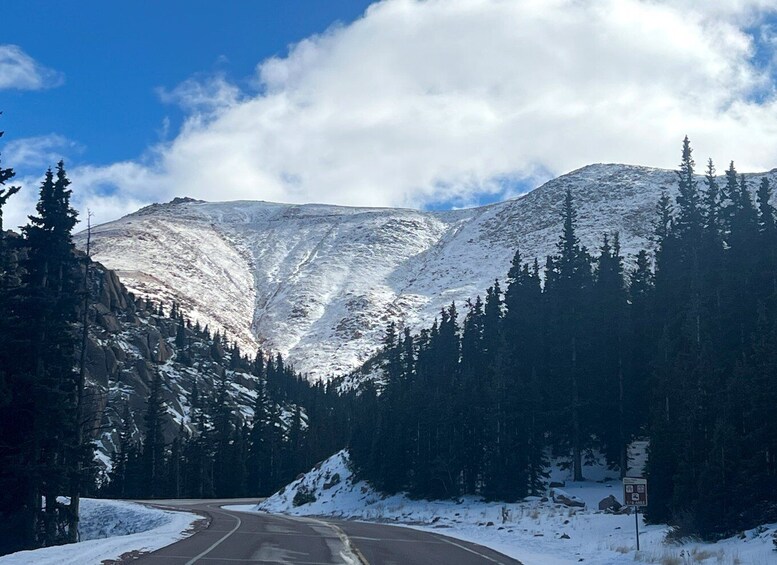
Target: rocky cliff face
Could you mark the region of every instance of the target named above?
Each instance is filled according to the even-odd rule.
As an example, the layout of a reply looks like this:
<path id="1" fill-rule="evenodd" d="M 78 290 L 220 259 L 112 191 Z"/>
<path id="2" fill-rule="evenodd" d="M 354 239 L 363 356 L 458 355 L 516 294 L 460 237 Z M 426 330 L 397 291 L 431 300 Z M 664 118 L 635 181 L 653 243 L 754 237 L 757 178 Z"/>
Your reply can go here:
<path id="1" fill-rule="evenodd" d="M 520 198 L 480 208 L 444 212 L 307 205 L 297 206 L 256 202 L 209 203 L 184 199 L 152 206 L 93 230 L 94 257 L 116 272 L 135 294 L 168 304 L 177 300 L 192 317 L 214 329 L 226 330 L 247 351 L 259 345 L 279 351 L 313 379 L 344 374 L 359 366 L 376 351 L 388 320 L 416 328 L 429 325 L 443 306 L 481 294 L 497 278 L 504 278 L 517 248 L 527 260 L 553 253 L 561 226 L 560 211 L 565 191 L 571 190 L 578 208 L 580 239 L 591 249 L 599 246 L 604 232 L 619 232 L 623 250 L 628 256 L 649 245 L 655 206 L 663 188 L 674 194 L 677 176 L 671 171 L 619 165 L 592 165 L 551 181 Z M 749 176 L 754 188 L 762 174 Z M 777 181 L 774 170 L 768 176 Z"/>
<path id="2" fill-rule="evenodd" d="M 119 431 L 128 416 L 130 428 L 139 434 L 153 376 L 158 372 L 162 380 L 162 392 L 167 408 L 165 427 L 166 442 L 172 441 L 180 423 L 189 424 L 189 398 L 195 382 L 201 395 L 214 397 L 217 384 L 226 373 L 229 381 L 229 392 L 242 417 L 251 416 L 256 378 L 245 369 L 227 370 L 228 361 L 222 347 L 192 329 L 186 329 L 185 347 L 176 347 L 177 320 L 158 314 L 156 306 L 131 295 L 121 283 L 115 273 L 97 264 L 91 267 L 91 304 L 89 312 L 89 332 L 86 360 L 88 414 L 92 415 L 92 427 L 98 445 L 97 455 L 107 469 L 110 465 L 110 456 L 116 449 Z"/>

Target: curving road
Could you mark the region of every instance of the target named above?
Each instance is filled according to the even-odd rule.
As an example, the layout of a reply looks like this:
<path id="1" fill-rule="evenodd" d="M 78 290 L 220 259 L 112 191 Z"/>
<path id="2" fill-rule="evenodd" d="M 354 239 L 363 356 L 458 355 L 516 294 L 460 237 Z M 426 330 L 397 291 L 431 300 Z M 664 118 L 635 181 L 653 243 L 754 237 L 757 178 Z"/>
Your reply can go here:
<path id="1" fill-rule="evenodd" d="M 293 517 L 271 514 L 252 514 L 222 509 L 221 505 L 256 501 L 156 501 L 150 504 L 170 509 L 192 511 L 210 518 L 210 525 L 186 539 L 128 562 L 147 565 L 234 565 L 242 563 L 257 564 L 329 565 L 433 565 L 521 565 L 518 561 L 487 548 L 441 535 L 407 528 L 371 523 Z"/>

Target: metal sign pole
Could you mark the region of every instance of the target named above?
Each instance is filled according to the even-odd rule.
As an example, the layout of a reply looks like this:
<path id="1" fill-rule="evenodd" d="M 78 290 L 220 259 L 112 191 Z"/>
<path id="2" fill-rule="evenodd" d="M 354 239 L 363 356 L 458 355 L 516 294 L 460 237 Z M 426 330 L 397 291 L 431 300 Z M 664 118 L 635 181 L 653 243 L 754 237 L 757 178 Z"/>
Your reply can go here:
<path id="1" fill-rule="evenodd" d="M 636 538 L 636 548 L 638 552 L 640 550 L 639 529 L 638 517 L 639 515 L 639 507 L 635 507 L 635 516 Z"/>

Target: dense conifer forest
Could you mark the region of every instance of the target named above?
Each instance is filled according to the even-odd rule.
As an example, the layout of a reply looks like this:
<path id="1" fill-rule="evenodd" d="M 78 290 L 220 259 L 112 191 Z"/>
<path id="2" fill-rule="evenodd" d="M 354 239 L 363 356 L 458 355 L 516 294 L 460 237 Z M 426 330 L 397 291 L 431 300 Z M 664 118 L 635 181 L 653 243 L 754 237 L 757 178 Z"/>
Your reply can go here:
<path id="1" fill-rule="evenodd" d="M 471 493 L 492 500 L 514 501 L 543 491 L 549 457 L 567 458 L 575 480 L 581 480 L 584 458 L 599 454 L 624 475 L 628 472 L 625 447 L 636 438 L 649 438 L 650 521 L 676 524 L 680 535 L 718 536 L 777 519 L 777 227 L 768 179 L 754 187 L 730 165 L 721 184 L 710 160 L 703 183 L 697 179 L 690 144 L 686 137 L 677 176 L 679 192 L 674 202 L 665 193 L 657 204 L 653 252 L 640 251 L 633 266 L 625 269 L 617 234 L 603 234 L 599 250 L 583 248 L 577 239 L 575 202 L 568 191 L 563 208 L 563 227 L 554 256 L 526 261 L 517 251 L 503 288 L 499 281 L 459 311 L 455 304 L 442 311 L 433 326 L 415 335 L 389 324 L 384 343 L 385 380 L 365 387 L 356 412 L 350 455 L 360 475 L 385 492 L 407 491 L 418 497 L 447 498 Z"/>
<path id="2" fill-rule="evenodd" d="M 181 423 L 171 442 L 165 442 L 163 431 L 165 412 L 159 376 L 153 378 L 142 421 L 136 424 L 137 415 L 126 414 L 112 468 L 96 493 L 111 498 L 231 498 L 269 495 L 344 445 L 349 432 L 344 400 L 333 387 L 321 383 L 312 384 L 285 365 L 282 355 L 264 355 L 260 351 L 252 361 L 241 355 L 238 346 L 226 344 L 223 335 L 210 336 L 208 332 L 187 324 L 182 313 L 173 308 L 170 314 L 178 320 L 182 350 L 185 334 L 193 332 L 212 348 L 218 348 L 226 369 L 213 394 L 205 394 L 195 387 L 189 400 L 190 411 L 187 424 Z M 228 392 L 229 384 L 242 374 L 254 377 L 256 398 L 251 416 L 241 414 Z"/>

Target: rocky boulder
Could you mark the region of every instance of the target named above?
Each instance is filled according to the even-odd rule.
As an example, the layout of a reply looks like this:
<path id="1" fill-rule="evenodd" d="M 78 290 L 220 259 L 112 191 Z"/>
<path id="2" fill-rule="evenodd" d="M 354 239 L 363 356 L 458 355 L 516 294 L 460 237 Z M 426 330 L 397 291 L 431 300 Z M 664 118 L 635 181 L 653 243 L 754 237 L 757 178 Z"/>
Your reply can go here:
<path id="1" fill-rule="evenodd" d="M 554 489 L 551 493 L 553 501 L 568 507 L 574 507 L 585 508 L 585 502 L 559 489 Z"/>
<path id="2" fill-rule="evenodd" d="M 622 504 L 616 499 L 614 495 L 610 495 L 599 502 L 598 507 L 600 511 L 613 512 L 618 512 L 622 508 Z"/>

